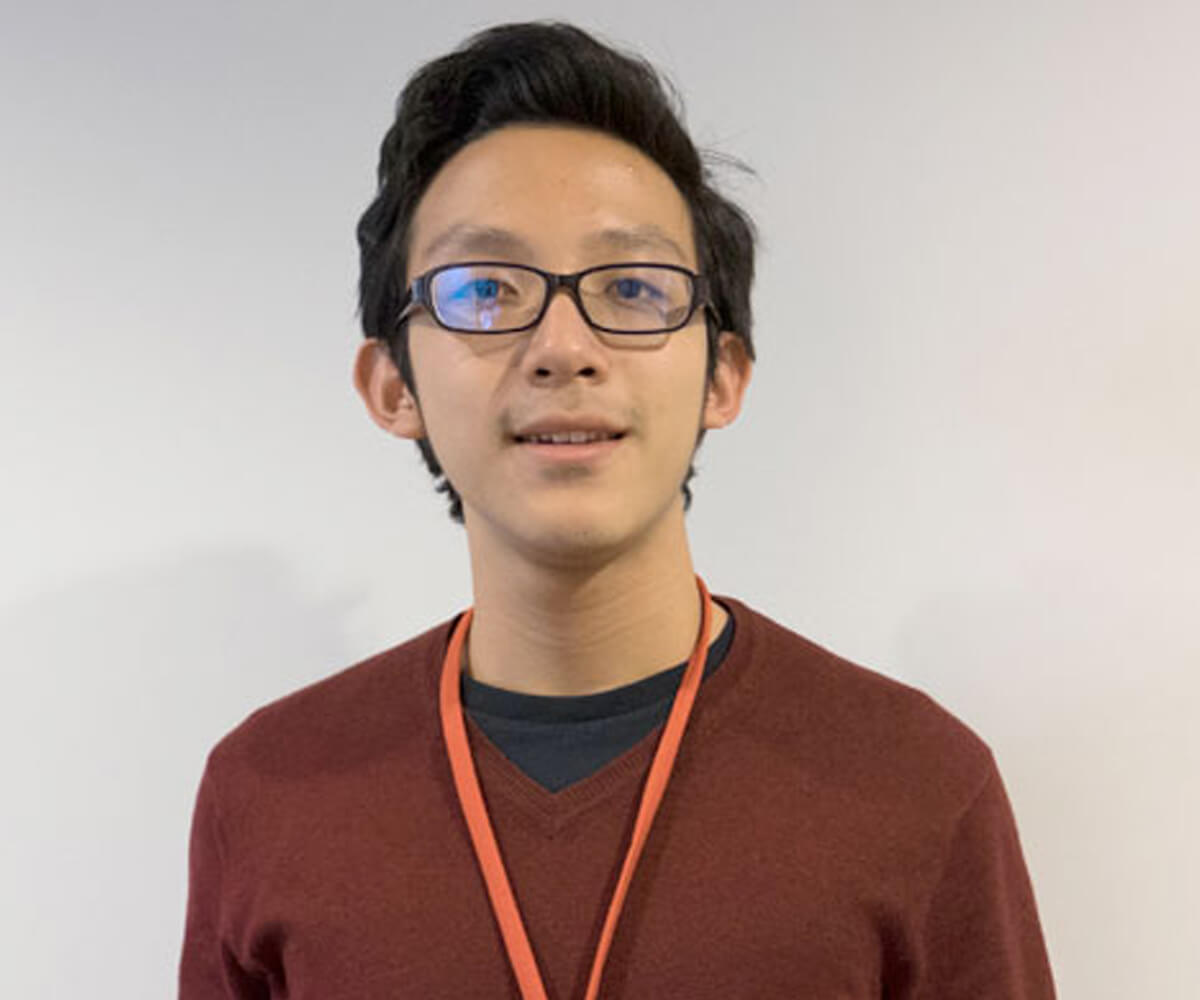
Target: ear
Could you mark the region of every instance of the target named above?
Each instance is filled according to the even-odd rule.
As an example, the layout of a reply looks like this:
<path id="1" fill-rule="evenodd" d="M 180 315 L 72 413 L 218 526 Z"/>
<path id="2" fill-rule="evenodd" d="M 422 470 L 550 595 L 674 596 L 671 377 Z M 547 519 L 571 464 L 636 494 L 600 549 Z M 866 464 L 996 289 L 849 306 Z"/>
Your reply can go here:
<path id="1" fill-rule="evenodd" d="M 402 438 L 417 439 L 425 437 L 426 433 L 417 400 L 401 377 L 384 344 L 376 338 L 367 338 L 359 346 L 354 363 L 352 377 L 354 386 L 375 423 L 390 433 Z"/>
<path id="2" fill-rule="evenodd" d="M 706 391 L 702 426 L 707 429 L 723 427 L 733 422 L 740 412 L 744 395 L 752 377 L 753 363 L 747 353 L 743 339 L 735 333 L 723 330 L 718 337 L 717 357 L 712 380 Z"/>

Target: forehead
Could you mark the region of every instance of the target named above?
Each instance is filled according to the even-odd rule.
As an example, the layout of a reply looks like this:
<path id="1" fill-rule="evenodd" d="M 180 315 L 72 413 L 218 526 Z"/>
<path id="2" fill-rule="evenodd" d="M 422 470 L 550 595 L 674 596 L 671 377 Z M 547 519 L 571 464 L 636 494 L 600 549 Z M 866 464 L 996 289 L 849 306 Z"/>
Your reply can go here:
<path id="1" fill-rule="evenodd" d="M 696 267 L 691 217 L 686 202 L 666 172 L 640 150 L 607 134 L 585 129 L 554 125 L 510 125 L 490 133 L 464 147 L 441 168 L 420 200 L 410 228 L 409 265 L 411 273 L 467 256 L 499 257 L 557 269 L 571 269 L 619 259 L 650 259 Z"/>

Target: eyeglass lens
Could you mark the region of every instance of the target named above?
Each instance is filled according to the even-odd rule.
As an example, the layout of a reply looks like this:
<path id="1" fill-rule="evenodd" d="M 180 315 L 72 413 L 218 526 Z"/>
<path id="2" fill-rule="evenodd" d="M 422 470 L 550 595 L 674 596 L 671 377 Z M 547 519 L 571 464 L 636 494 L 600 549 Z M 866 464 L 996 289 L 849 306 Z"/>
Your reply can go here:
<path id="1" fill-rule="evenodd" d="M 529 326 L 542 310 L 549 284 L 538 272 L 510 265 L 475 264 L 451 267 L 434 274 L 428 293 L 436 315 L 444 325 L 464 331 L 501 332 Z M 690 312 L 693 296 L 692 279 L 684 272 L 661 266 L 620 265 L 589 271 L 579 281 L 579 296 L 585 317 L 593 326 L 629 332 L 658 332 L 680 326 Z"/>

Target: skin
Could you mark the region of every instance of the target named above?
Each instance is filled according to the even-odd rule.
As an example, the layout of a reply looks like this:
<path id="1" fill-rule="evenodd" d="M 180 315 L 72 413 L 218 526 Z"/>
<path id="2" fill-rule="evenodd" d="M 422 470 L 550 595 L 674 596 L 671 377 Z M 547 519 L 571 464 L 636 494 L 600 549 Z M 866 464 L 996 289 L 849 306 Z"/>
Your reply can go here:
<path id="1" fill-rule="evenodd" d="M 681 488 L 700 428 L 719 429 L 737 418 L 753 367 L 734 333 L 721 333 L 714 381 L 705 385 L 705 328 L 700 312 L 683 330 L 631 343 L 590 329 L 567 294 L 557 294 L 539 326 L 525 332 L 486 336 L 446 332 L 422 310 L 410 320 L 410 348 L 420 405 L 383 348 L 371 339 L 359 346 L 353 380 L 374 422 L 402 439 L 429 438 L 448 477 L 462 497 L 472 573 L 475 612 L 466 646 L 464 668 L 485 683 L 525 693 L 551 695 L 588 694 L 633 682 L 686 660 L 698 639 L 701 609 L 685 528 Z M 409 278 L 437 265 L 471 259 L 505 259 L 562 273 L 627 259 L 678 264 L 697 270 L 692 228 L 685 201 L 666 173 L 640 151 L 608 135 L 569 127 L 516 124 L 492 132 L 459 151 L 437 174 L 417 207 L 410 234 Z M 629 431 L 614 452 L 598 464 L 549 465 L 512 440 L 515 430 L 544 417 L 571 413 L 602 417 Z M 465 225 L 504 231 L 507 242 L 500 245 L 463 234 Z M 715 603 L 710 643 L 719 633 L 727 614 Z M 630 240 L 628 233 L 654 225 L 660 238 Z M 600 237 L 617 229 L 625 238 Z"/>

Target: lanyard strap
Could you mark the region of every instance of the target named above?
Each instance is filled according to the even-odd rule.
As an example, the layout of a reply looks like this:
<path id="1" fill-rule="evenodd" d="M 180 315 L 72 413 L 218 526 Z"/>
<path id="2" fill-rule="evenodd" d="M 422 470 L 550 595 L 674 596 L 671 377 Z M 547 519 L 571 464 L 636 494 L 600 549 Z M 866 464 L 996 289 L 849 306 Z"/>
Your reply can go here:
<path id="1" fill-rule="evenodd" d="M 461 654 L 474 608 L 464 613 L 451 637 L 441 673 L 439 706 L 443 731 L 456 790 L 508 957 L 524 1000 L 545 1000 L 547 996 L 484 802 L 466 733 L 460 693 Z M 598 995 L 602 972 L 615 932 L 616 925 L 637 864 L 672 771 L 678 748 L 702 679 L 712 617 L 712 600 L 704 583 L 697 574 L 696 580 L 702 601 L 702 615 L 698 639 L 683 676 L 648 773 L 627 854 L 607 911 L 588 982 L 585 1000 L 594 1000 Z"/>

